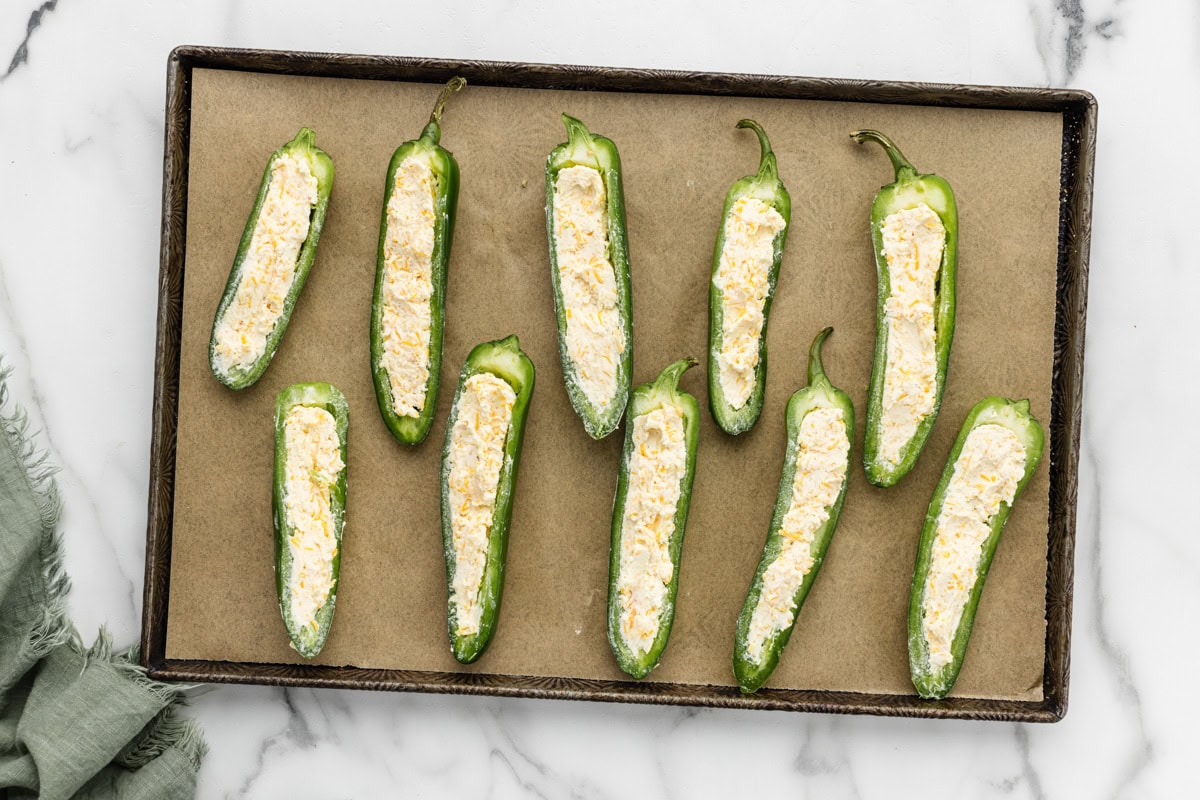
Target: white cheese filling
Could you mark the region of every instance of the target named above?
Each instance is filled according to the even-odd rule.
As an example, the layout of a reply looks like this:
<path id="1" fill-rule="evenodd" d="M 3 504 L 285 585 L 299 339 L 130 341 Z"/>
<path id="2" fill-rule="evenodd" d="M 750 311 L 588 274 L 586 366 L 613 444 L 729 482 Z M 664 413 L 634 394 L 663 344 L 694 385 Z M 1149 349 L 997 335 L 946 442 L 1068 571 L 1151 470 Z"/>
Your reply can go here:
<path id="1" fill-rule="evenodd" d="M 724 243 L 714 281 L 722 296 L 722 343 L 717 358 L 722 391 L 729 406 L 736 410 L 744 406 L 752 393 L 759 356 L 759 345 L 764 323 L 764 307 L 768 291 L 769 273 L 774 259 L 773 240 L 785 226 L 785 221 L 774 208 L 757 198 L 743 197 L 734 203 L 724 223 Z"/>
<path id="2" fill-rule="evenodd" d="M 331 506 L 330 488 L 344 468 L 334 416 L 324 409 L 311 406 L 293 406 L 285 419 L 285 474 L 284 503 L 285 519 L 292 532 L 288 542 L 291 559 L 290 590 L 290 612 L 295 625 L 316 628 L 316 614 L 325 604 L 333 583 L 333 561 L 338 549 Z"/>
<path id="3" fill-rule="evenodd" d="M 817 408 L 808 412 L 802 420 L 796 443 L 797 451 L 790 505 L 780 528 L 782 539 L 780 551 L 764 572 L 761 593 L 752 615 L 747 638 L 747 654 L 752 662 L 760 664 L 766 639 L 794 624 L 796 611 L 795 594 L 814 564 L 813 548 L 815 533 L 829 518 L 831 508 L 836 501 L 844 481 L 850 444 L 847 434 L 842 410 L 835 408 Z"/>
<path id="4" fill-rule="evenodd" d="M 396 168 L 393 188 L 387 207 L 381 330 L 383 335 L 382 365 L 389 378 L 393 411 L 400 417 L 419 417 L 424 406 L 429 375 L 430 342 L 432 322 L 431 298 L 433 294 L 432 261 L 435 234 L 434 175 L 423 159 L 408 157 Z"/>
<path id="5" fill-rule="evenodd" d="M 951 647 L 965 607 L 975 584 L 983 546 L 991 532 L 990 525 L 1002 502 L 1011 505 L 1025 469 L 1026 449 L 1013 431 L 1002 425 L 984 423 L 970 432 L 956 461 L 936 524 L 936 532 L 922 603 L 923 631 L 929 651 L 930 667 L 936 671 L 952 661 Z"/>
<path id="6" fill-rule="evenodd" d="M 306 158 L 283 154 L 272 162 L 268 186 L 247 252 L 241 264 L 234 297 L 217 324 L 215 334 L 215 366 L 225 375 L 233 369 L 246 369 L 266 353 L 267 340 L 284 309 L 284 302 L 294 282 L 297 258 L 309 232 L 311 214 L 318 197 L 318 184 Z"/>
<path id="7" fill-rule="evenodd" d="M 945 228 L 940 218 L 929 206 L 923 204 L 888 215 L 882 225 L 883 252 L 890 276 L 889 296 L 885 303 L 885 321 L 888 333 L 881 416 L 880 456 L 893 466 L 899 463 L 903 446 L 911 439 L 920 424 L 933 410 L 937 393 L 937 371 L 934 310 L 936 287 L 946 236 Z"/>
<path id="8" fill-rule="evenodd" d="M 450 516 L 455 565 L 451 594 L 456 613 L 458 635 L 472 635 L 479 632 L 482 612 L 479 595 L 487 561 L 490 529 L 492 525 L 500 475 L 506 460 L 505 445 L 516 395 L 509 383 L 494 375 L 484 372 L 473 375 L 464 382 L 458 402 L 449 450 L 450 467 L 448 480 Z"/>
<path id="9" fill-rule="evenodd" d="M 620 632 L 625 644 L 637 657 L 647 652 L 658 634 L 660 618 L 673 572 L 670 548 L 686 465 L 685 420 L 677 406 L 667 404 L 634 418 L 626 497 L 621 525 L 618 580 Z"/>
<path id="10" fill-rule="evenodd" d="M 559 284 L 566 324 L 566 350 L 575 367 L 578 383 L 589 402 L 601 411 L 612 403 L 617 391 L 617 369 L 627 345 L 618 304 L 618 290 L 614 268 L 608 257 L 609 245 L 607 230 L 607 196 L 601 173 L 590 167 L 577 165 L 560 170 L 555 183 L 553 216 Z"/>

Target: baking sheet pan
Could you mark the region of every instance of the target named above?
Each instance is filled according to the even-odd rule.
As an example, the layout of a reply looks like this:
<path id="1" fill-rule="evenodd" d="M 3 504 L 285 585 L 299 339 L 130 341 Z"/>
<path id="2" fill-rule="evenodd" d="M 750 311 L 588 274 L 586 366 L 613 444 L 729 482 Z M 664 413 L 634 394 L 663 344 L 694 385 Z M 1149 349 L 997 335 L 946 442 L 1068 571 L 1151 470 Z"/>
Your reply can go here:
<path id="1" fill-rule="evenodd" d="M 174 53 L 169 72 L 163 295 L 148 567 L 144 659 L 159 677 L 295 683 L 951 716 L 1055 719 L 1065 710 L 1074 483 L 1087 209 L 1093 103 L 1083 93 L 845 84 L 836 82 L 190 49 Z M 668 360 L 705 352 L 708 274 L 724 190 L 757 165 L 757 142 L 732 125 L 746 115 L 767 126 L 793 199 L 793 224 L 769 332 L 770 366 L 765 412 L 753 432 L 727 438 L 705 414 L 675 629 L 661 667 L 640 684 L 621 680 L 603 635 L 608 529 L 620 438 L 590 441 L 566 401 L 555 344 L 542 206 L 544 154 L 564 138 L 558 112 L 567 110 L 618 142 L 624 162 L 635 308 L 634 381 L 649 380 Z M 882 152 L 852 145 L 847 131 L 862 126 L 887 130 L 920 168 L 944 175 L 957 190 L 962 217 L 958 323 L 943 413 L 917 469 L 896 489 L 875 490 L 856 468 L 839 531 L 781 665 L 762 693 L 740 697 L 729 669 L 734 623 L 766 532 L 783 453 L 783 404 L 803 380 L 805 350 L 816 329 L 832 324 L 826 367 L 863 412 L 873 333 L 874 274 L 866 231 L 870 197 L 891 174 Z M 392 441 L 374 408 L 365 341 L 384 170 L 393 147 L 420 131 L 439 82 L 460 71 L 471 83 L 446 110 L 443 144 L 458 157 L 464 176 L 450 277 L 443 385 L 451 387 L 471 345 L 515 332 L 539 369 L 515 505 L 503 614 L 493 648 L 476 664 L 463 668 L 449 654 L 445 634 L 445 583 L 437 518 L 437 465 L 451 391 L 442 392 L 434 431 L 418 449 Z M 908 682 L 904 624 L 913 557 L 925 505 L 964 414 L 979 397 L 995 393 L 1027 398 L 1051 432 L 1051 453 L 1011 516 L 984 595 L 964 670 L 951 699 L 921 703 Z M 271 409 L 278 388 L 299 380 L 331 380 L 344 390 L 352 408 L 348 521 L 337 617 L 324 653 L 310 666 L 288 649 L 273 594 L 269 500 Z M 231 394 L 209 376 L 205 350 L 211 318 L 266 155 L 302 125 L 313 127 L 338 168 L 333 197 L 314 271 L 274 363 L 255 388 Z M 704 403 L 703 366 L 683 381 Z"/>

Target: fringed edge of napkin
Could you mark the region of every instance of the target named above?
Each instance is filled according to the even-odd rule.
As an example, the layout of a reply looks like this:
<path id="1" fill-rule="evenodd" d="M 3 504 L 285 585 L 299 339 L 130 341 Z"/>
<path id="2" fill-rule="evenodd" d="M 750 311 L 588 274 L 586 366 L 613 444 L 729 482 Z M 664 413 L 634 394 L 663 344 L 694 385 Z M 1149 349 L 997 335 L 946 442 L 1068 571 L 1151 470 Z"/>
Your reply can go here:
<path id="1" fill-rule="evenodd" d="M 72 584 L 64 566 L 64 544 L 58 529 L 62 507 L 61 495 L 55 477 L 61 469 L 50 462 L 50 452 L 35 443 L 28 414 L 11 396 L 9 386 L 12 368 L 0 363 L 0 431 L 22 463 L 25 476 L 38 508 L 42 529 L 40 561 L 47 594 L 47 604 L 42 618 L 31 633 L 23 648 L 34 660 L 40 660 L 57 647 L 66 644 L 89 660 L 101 660 L 107 662 L 141 688 L 162 699 L 165 708 L 129 746 L 118 755 L 114 762 L 135 770 L 163 754 L 168 748 L 176 748 L 197 770 L 208 748 L 197 722 L 177 716 L 179 709 L 188 704 L 187 685 L 172 685 L 148 678 L 139 662 L 139 652 L 136 646 L 120 653 L 113 653 L 111 634 L 102 627 L 90 649 L 85 646 L 77 629 L 67 618 L 67 598 Z"/>
<path id="2" fill-rule="evenodd" d="M 57 646 L 79 638 L 66 619 L 67 599 L 71 582 L 65 571 L 62 537 L 57 532 L 62 506 L 60 493 L 54 476 L 60 469 L 49 462 L 49 452 L 38 447 L 29 431 L 30 423 L 27 412 L 11 399 L 8 381 L 13 369 L 0 364 L 0 430 L 24 468 L 24 473 L 39 512 L 42 530 L 40 557 L 47 594 L 47 604 L 42 618 L 32 632 L 24 647 L 25 652 L 36 659 L 42 658 Z"/>
<path id="3" fill-rule="evenodd" d="M 131 769 L 136 769 L 158 757 L 167 749 L 173 747 L 183 753 L 197 770 L 208 748 L 200 729 L 195 721 L 178 717 L 179 709 L 189 704 L 187 692 L 192 686 L 187 684 L 169 684 L 148 678 L 139 662 L 139 649 L 136 645 L 123 653 L 113 654 L 111 636 L 106 629 L 101 628 L 96 640 L 87 651 L 87 658 L 106 661 L 139 687 L 161 699 L 164 705 L 163 711 L 148 724 L 145 731 L 115 758 L 114 762 Z"/>

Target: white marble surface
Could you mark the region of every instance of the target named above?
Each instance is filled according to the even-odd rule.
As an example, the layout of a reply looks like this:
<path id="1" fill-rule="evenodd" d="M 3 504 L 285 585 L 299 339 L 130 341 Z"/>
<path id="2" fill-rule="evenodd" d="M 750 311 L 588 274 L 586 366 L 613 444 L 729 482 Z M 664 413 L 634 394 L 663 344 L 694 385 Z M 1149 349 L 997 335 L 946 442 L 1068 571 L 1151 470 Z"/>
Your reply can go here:
<path id="1" fill-rule="evenodd" d="M 140 622 L 161 180 L 164 66 L 170 47 L 182 43 L 773 73 L 1086 88 L 1100 99 L 1079 519 L 1070 713 L 1056 726 L 984 724 L 247 687 L 212 689 L 193 706 L 213 746 L 200 775 L 201 798 L 543 797 L 564 798 L 737 796 L 752 785 L 781 796 L 866 799 L 952 794 L 971 798 L 1177 798 L 1195 792 L 1196 675 L 1200 556 L 1191 455 L 1200 451 L 1198 360 L 1189 340 L 1200 271 L 1183 249 L 1196 223 L 1194 129 L 1200 122 L 1200 8 L 1194 1 L 1046 0 L 978 4 L 947 0 L 779 4 L 773 10 L 733 11 L 734 4 L 630 3 L 495 2 L 475 10 L 460 2 L 396 3 L 217 2 L 180 3 L 8 0 L 0 6 L 0 351 L 15 369 L 13 389 L 40 424 L 62 472 L 72 615 L 85 632 L 107 622 L 119 645 L 136 642 Z"/>

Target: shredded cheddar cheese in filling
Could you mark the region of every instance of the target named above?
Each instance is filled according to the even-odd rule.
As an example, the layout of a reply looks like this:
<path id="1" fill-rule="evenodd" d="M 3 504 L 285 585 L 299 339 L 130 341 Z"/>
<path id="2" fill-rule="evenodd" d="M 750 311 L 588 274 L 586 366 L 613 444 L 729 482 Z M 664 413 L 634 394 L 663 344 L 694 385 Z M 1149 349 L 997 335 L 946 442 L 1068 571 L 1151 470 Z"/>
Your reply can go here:
<path id="1" fill-rule="evenodd" d="M 614 268 L 608 257 L 609 245 L 607 230 L 607 196 L 601 173 L 590 167 L 578 165 L 560 170 L 555 183 L 553 213 L 557 267 L 566 327 L 566 349 L 574 365 L 580 387 L 590 403 L 601 411 L 609 406 L 617 393 L 617 368 L 627 345 L 618 304 L 618 290 Z"/>
<path id="2" fill-rule="evenodd" d="M 766 640 L 779 631 L 787 629 L 793 624 L 796 611 L 795 594 L 814 564 L 813 548 L 815 533 L 829 519 L 831 508 L 836 501 L 844 481 L 850 444 L 847 434 L 842 410 L 835 408 L 817 408 L 808 412 L 802 420 L 797 438 L 796 462 L 790 504 L 780 527 L 782 539 L 779 553 L 764 572 L 760 596 L 752 614 L 747 639 L 747 654 L 753 663 L 760 663 Z"/>
<path id="3" fill-rule="evenodd" d="M 393 190 L 388 202 L 384 257 L 385 263 L 382 312 L 383 351 L 381 362 L 389 378 L 393 410 L 399 417 L 419 417 L 424 406 L 429 372 L 430 341 L 432 324 L 432 256 L 435 234 L 434 188 L 435 179 L 429 166 L 420 158 L 410 157 L 403 160 L 395 172 Z"/>
<path id="4" fill-rule="evenodd" d="M 965 607 L 975 584 L 983 546 L 991 532 L 990 526 L 1002 502 L 1011 505 L 1025 469 L 1026 449 L 1013 431 L 1002 425 L 984 423 L 970 432 L 955 463 L 939 514 L 922 604 L 923 633 L 929 650 L 930 667 L 936 671 L 952 661 L 951 647 Z"/>
<path id="5" fill-rule="evenodd" d="M 667 404 L 634 418 L 626 497 L 620 535 L 620 568 L 617 582 L 621 636 L 627 647 L 637 656 L 647 653 L 659 631 L 660 614 L 666 600 L 668 585 L 674 572 L 669 547 L 675 528 L 675 516 L 686 471 L 685 421 L 680 410 L 674 405 Z"/>
<path id="6" fill-rule="evenodd" d="M 297 259 L 309 232 L 311 214 L 318 197 L 318 184 L 306 158 L 285 154 L 272 162 L 268 186 L 248 249 L 239 269 L 238 283 L 233 300 L 225 310 L 215 332 L 215 359 L 217 368 L 227 375 L 231 369 L 246 369 L 266 353 L 267 340 L 284 309 L 284 302 L 294 282 Z"/>
<path id="7" fill-rule="evenodd" d="M 285 420 L 285 477 L 284 506 L 286 522 L 291 531 L 288 543 L 291 558 L 290 589 L 290 612 L 295 625 L 316 627 L 316 614 L 325 604 L 333 583 L 333 561 L 338 549 L 331 506 L 330 488 L 344 468 L 334 416 L 323 408 L 297 405 L 290 409 Z"/>
<path id="8" fill-rule="evenodd" d="M 505 380 L 483 371 L 465 380 L 458 402 L 449 450 L 450 467 L 448 481 L 451 526 L 455 560 L 452 594 L 459 635 L 472 635 L 480 630 L 482 610 L 479 596 L 487 560 L 489 540 L 501 471 L 506 461 L 505 445 L 517 394 Z"/>
<path id="9" fill-rule="evenodd" d="M 724 223 L 724 243 L 714 281 L 722 296 L 722 330 L 721 349 L 717 356 L 722 391 L 729 406 L 736 410 L 744 406 L 752 393 L 759 356 L 759 345 L 764 323 L 764 308 L 768 290 L 769 273 L 774 259 L 773 241 L 787 223 L 775 209 L 758 198 L 743 197 L 736 201 Z"/>
<path id="10" fill-rule="evenodd" d="M 912 437 L 921 423 L 933 410 L 937 392 L 936 330 L 934 312 L 936 285 L 946 238 L 945 228 L 940 218 L 929 206 L 923 204 L 888 215 L 882 225 L 882 243 L 890 278 L 889 296 L 885 303 L 885 320 L 888 332 L 881 416 L 880 455 L 893 466 L 900 462 L 902 448 Z"/>

